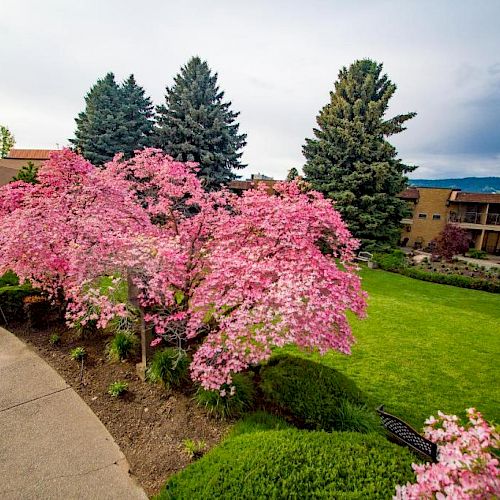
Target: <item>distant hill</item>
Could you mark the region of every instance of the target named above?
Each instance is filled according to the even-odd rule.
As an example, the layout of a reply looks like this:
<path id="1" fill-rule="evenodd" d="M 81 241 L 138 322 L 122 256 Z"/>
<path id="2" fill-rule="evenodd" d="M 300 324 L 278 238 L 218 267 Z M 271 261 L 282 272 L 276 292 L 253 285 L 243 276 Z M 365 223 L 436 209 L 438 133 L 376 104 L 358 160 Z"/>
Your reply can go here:
<path id="1" fill-rule="evenodd" d="M 411 186 L 428 187 L 436 187 L 460 189 L 467 192 L 480 192 L 491 193 L 493 192 L 500 193 L 500 177 L 466 177 L 468 178 L 445 179 L 410 179 L 409 181 Z"/>

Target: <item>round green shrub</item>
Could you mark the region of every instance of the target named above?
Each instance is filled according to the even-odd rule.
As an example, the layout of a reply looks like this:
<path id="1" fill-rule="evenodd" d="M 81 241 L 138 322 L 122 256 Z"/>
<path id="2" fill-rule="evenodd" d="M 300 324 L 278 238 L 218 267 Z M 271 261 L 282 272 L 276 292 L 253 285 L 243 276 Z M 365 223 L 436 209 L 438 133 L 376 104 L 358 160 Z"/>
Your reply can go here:
<path id="1" fill-rule="evenodd" d="M 416 459 L 408 450 L 391 443 L 378 434 L 340 433 L 329 433 L 313 431 L 302 431 L 292 428 L 284 430 L 254 432 L 231 438 L 169 480 L 157 499 L 212 499 L 216 498 L 233 499 L 280 499 L 284 498 L 303 499 L 309 498 L 330 499 L 389 499 L 395 494 L 395 486 L 415 479 L 410 465 Z"/>
<path id="2" fill-rule="evenodd" d="M 108 344 L 106 349 L 107 355 L 110 361 L 117 362 L 129 357 L 135 353 L 139 344 L 139 339 L 133 332 L 127 331 L 118 331 L 113 338 Z"/>
<path id="3" fill-rule="evenodd" d="M 173 347 L 169 347 L 160 350 L 155 353 L 152 360 L 149 365 L 146 374 L 147 378 L 150 382 L 162 384 L 166 390 L 174 387 L 179 387 L 182 383 L 188 379 L 188 374 L 189 360 L 185 352 Z"/>
<path id="4" fill-rule="evenodd" d="M 301 427 L 312 429 L 369 432 L 380 430 L 379 418 L 367 405 L 364 397 L 353 381 L 334 369 L 313 361 L 285 354 L 281 354 L 272 358 L 261 370 L 260 388 L 267 402 L 284 414 L 293 418 L 294 422 Z"/>
<path id="5" fill-rule="evenodd" d="M 239 373 L 233 375 L 233 380 L 232 384 L 235 389 L 233 395 L 229 386 L 220 388 L 226 392 L 224 396 L 218 391 L 211 391 L 199 387 L 195 395 L 195 399 L 199 406 L 202 406 L 211 415 L 223 419 L 236 417 L 249 410 L 253 405 L 255 390 L 252 380 L 248 374 Z"/>

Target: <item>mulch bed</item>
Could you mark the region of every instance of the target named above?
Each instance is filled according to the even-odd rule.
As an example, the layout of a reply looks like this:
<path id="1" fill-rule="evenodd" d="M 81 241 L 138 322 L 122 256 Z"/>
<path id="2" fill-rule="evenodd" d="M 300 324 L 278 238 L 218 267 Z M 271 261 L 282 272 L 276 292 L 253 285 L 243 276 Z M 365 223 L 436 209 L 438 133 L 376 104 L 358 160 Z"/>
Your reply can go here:
<path id="1" fill-rule="evenodd" d="M 75 333 L 60 325 L 41 330 L 31 331 L 26 324 L 9 325 L 9 329 L 26 342 L 64 378 L 91 408 L 107 428 L 127 458 L 132 473 L 138 480 L 148 495 L 157 494 L 167 478 L 190 463 L 183 446 L 183 439 L 205 440 L 208 450 L 219 443 L 227 431 L 228 424 L 209 417 L 196 405 L 188 388 L 186 393 L 166 391 L 141 380 L 136 373 L 135 360 L 112 364 L 106 359 L 105 350 L 109 338 L 98 333 L 88 339 L 75 337 Z M 128 383 L 128 392 L 121 398 L 113 398 L 107 392 L 109 384 L 122 379 Z M 80 382 L 80 363 L 69 358 L 69 350 L 82 345 L 87 353 L 84 364 L 83 377 Z M 48 340 L 52 333 L 60 334 L 61 340 L 60 345 L 52 346 Z"/>

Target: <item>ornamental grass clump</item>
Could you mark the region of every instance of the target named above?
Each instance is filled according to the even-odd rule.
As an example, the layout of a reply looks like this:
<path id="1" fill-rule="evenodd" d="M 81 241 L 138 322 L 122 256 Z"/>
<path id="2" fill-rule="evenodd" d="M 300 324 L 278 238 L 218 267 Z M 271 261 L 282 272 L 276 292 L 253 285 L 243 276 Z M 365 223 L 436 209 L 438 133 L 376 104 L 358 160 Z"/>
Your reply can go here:
<path id="1" fill-rule="evenodd" d="M 251 409 L 254 401 L 255 391 L 253 381 L 249 374 L 240 373 L 233 376 L 231 386 L 223 385 L 221 390 L 207 390 L 200 386 L 195 395 L 195 399 L 198 405 L 204 408 L 207 412 L 210 415 L 223 420 L 239 417 L 245 412 Z"/>
<path id="2" fill-rule="evenodd" d="M 146 376 L 150 382 L 162 385 L 165 389 L 169 389 L 181 386 L 188 378 L 188 374 L 189 360 L 185 352 L 179 349 L 170 347 L 156 351 L 147 369 Z"/>
<path id="3" fill-rule="evenodd" d="M 113 338 L 108 344 L 106 348 L 106 352 L 109 360 L 113 362 L 118 362 L 128 358 L 136 353 L 139 343 L 139 339 L 133 332 L 127 331 L 118 331 Z"/>

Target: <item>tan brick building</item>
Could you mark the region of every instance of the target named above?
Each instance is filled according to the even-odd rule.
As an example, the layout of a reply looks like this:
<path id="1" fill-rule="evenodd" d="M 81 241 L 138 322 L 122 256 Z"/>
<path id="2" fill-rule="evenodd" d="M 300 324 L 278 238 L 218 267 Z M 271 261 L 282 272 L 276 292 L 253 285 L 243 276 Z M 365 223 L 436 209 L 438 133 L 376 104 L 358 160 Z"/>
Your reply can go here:
<path id="1" fill-rule="evenodd" d="M 49 155 L 52 150 L 28 149 L 11 149 L 6 158 L 0 158 L 0 186 L 4 185 L 10 182 L 17 174 L 22 167 L 27 165 L 30 160 L 35 166 L 40 166 L 45 161 L 49 159 Z"/>
<path id="2" fill-rule="evenodd" d="M 412 187 L 400 194 L 401 198 L 406 200 L 412 213 L 411 217 L 402 220 L 402 232 L 401 241 L 403 245 L 415 248 L 426 248 L 437 238 L 447 223 L 455 224 L 464 229 L 470 234 L 474 247 L 496 255 L 500 255 L 500 194 L 470 193 L 448 188 L 430 188 Z"/>

